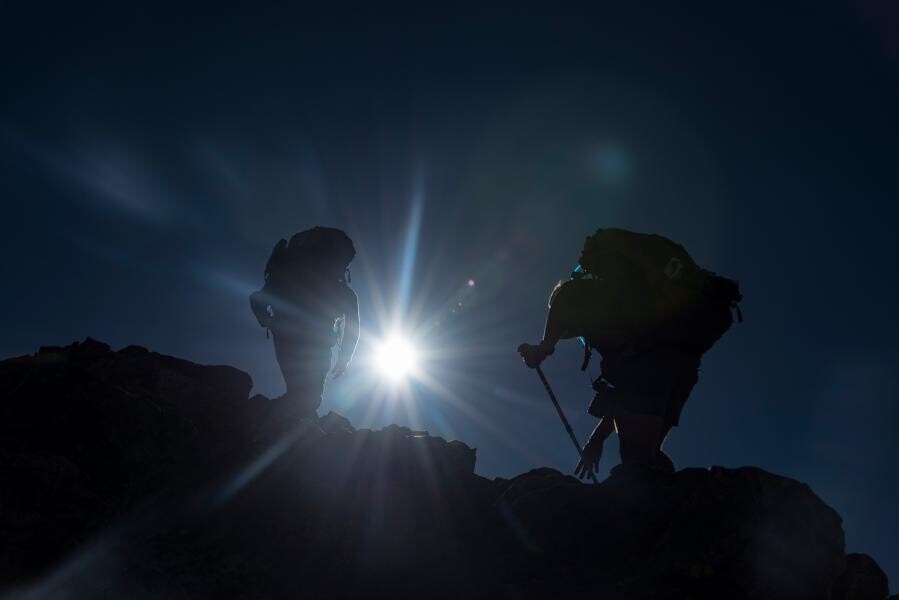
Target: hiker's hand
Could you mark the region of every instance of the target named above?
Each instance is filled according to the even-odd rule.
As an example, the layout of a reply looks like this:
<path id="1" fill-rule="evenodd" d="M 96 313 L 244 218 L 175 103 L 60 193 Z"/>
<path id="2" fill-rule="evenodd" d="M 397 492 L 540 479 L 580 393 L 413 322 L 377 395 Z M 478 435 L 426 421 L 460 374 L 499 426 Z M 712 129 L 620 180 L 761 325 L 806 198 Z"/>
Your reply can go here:
<path id="1" fill-rule="evenodd" d="M 603 447 L 603 440 L 595 440 L 592 436 L 584 448 L 582 457 L 575 468 L 575 475 L 581 479 L 585 479 L 590 476 L 590 473 L 597 473 L 600 460 L 602 455 Z"/>
<path id="2" fill-rule="evenodd" d="M 539 345 L 531 345 L 523 342 L 517 349 L 519 353 L 528 367 L 533 369 L 539 366 L 548 355 L 547 353 L 543 351 Z"/>
<path id="3" fill-rule="evenodd" d="M 336 379 L 343 375 L 349 365 L 349 361 L 341 359 L 338 359 L 330 373 L 332 379 Z"/>

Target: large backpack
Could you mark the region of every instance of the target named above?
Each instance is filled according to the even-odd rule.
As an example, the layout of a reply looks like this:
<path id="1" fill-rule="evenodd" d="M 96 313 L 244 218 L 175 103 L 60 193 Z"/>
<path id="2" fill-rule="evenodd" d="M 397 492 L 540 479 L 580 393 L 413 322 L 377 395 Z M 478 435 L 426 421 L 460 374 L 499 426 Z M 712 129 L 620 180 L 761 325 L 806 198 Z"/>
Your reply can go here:
<path id="1" fill-rule="evenodd" d="M 344 281 L 344 274 L 355 255 L 355 249 L 352 241 L 346 233 L 339 229 L 317 226 L 292 235 L 289 242 L 282 238 L 275 246 L 265 268 L 264 275 L 266 282 L 273 277 L 279 277 L 283 274 L 289 274 L 310 264 L 327 261 L 342 267 L 343 272 L 337 275 L 339 280 Z"/>
<path id="2" fill-rule="evenodd" d="M 586 239 L 578 266 L 572 275 L 575 279 L 587 276 L 612 283 L 620 282 L 625 294 L 633 294 L 632 305 L 642 312 L 640 332 L 648 344 L 668 344 L 686 347 L 700 355 L 709 349 L 733 323 L 732 309 L 736 311 L 738 320 L 743 321 L 738 302 L 742 299 L 737 282 L 700 268 L 682 245 L 656 234 L 642 234 L 614 228 L 604 228 Z"/>
<path id="3" fill-rule="evenodd" d="M 289 292 L 291 286 L 297 284 L 297 279 L 305 274 L 313 274 L 317 277 L 333 278 L 333 283 L 349 283 L 349 266 L 355 255 L 355 249 L 352 241 L 346 233 L 339 229 L 317 226 L 292 235 L 289 241 L 282 238 L 275 245 L 264 270 L 265 283 L 263 288 L 250 296 L 251 309 L 262 327 L 270 328 L 274 312 L 270 307 Z M 316 268 L 327 263 L 333 270 L 323 274 Z"/>

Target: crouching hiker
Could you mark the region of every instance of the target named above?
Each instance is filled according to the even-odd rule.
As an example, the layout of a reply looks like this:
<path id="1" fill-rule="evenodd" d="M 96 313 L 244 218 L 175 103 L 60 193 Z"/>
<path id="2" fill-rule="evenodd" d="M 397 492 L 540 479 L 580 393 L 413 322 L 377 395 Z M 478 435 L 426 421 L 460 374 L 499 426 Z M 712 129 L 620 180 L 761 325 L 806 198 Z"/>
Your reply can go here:
<path id="1" fill-rule="evenodd" d="M 674 472 L 674 464 L 661 448 L 672 427 L 677 425 L 686 400 L 697 381 L 701 358 L 733 323 L 733 310 L 742 321 L 737 303 L 742 299 L 736 282 L 699 268 L 683 247 L 663 237 L 608 228 L 601 229 L 587 239 L 579 262 L 569 281 L 557 283 L 549 298 L 549 312 L 542 341 L 535 345 L 523 344 L 518 348 L 528 368 L 537 368 L 562 339 L 580 338 L 585 354 L 582 370 L 586 369 L 592 350 L 601 354 L 600 374 L 593 382 L 595 395 L 587 412 L 600 420 L 586 444 L 575 473 L 582 478 L 597 471 L 604 441 L 617 430 L 622 464 Z"/>

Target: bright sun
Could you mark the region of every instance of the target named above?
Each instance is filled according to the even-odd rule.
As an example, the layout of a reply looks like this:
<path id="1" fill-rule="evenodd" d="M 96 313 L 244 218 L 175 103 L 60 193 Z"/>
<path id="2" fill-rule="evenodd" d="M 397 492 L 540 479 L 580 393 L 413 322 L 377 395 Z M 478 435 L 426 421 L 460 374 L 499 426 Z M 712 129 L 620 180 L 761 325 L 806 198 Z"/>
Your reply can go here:
<path id="1" fill-rule="evenodd" d="M 376 361 L 378 369 L 382 375 L 394 382 L 398 382 L 404 379 L 415 370 L 417 362 L 417 354 L 413 345 L 406 339 L 399 335 L 391 335 L 377 348 Z"/>

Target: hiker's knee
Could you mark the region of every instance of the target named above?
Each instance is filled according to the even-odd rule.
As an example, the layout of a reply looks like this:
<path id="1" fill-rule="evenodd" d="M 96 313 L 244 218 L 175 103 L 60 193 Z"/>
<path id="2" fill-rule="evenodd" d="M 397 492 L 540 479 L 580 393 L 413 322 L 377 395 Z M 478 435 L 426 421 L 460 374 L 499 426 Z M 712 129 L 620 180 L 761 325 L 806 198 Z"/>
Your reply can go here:
<path id="1" fill-rule="evenodd" d="M 656 453 L 655 467 L 669 473 L 674 473 L 676 470 L 675 466 L 671 458 L 664 451 L 660 450 Z"/>

